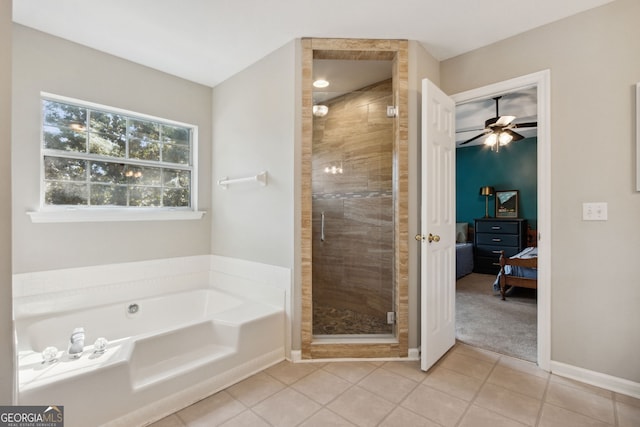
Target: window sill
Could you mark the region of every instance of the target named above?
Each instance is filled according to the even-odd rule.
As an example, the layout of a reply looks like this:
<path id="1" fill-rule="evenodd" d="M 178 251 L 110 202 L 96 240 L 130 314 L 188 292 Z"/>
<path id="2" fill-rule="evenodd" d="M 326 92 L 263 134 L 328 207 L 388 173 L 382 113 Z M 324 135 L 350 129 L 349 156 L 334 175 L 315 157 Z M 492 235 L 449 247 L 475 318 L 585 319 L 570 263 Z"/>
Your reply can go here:
<path id="1" fill-rule="evenodd" d="M 88 222 L 105 222 L 128 221 L 155 221 L 178 220 L 194 220 L 201 219 L 206 212 L 202 211 L 176 210 L 152 210 L 106 209 L 67 209 L 69 210 L 39 211 L 27 212 L 33 223 L 65 223 Z"/>

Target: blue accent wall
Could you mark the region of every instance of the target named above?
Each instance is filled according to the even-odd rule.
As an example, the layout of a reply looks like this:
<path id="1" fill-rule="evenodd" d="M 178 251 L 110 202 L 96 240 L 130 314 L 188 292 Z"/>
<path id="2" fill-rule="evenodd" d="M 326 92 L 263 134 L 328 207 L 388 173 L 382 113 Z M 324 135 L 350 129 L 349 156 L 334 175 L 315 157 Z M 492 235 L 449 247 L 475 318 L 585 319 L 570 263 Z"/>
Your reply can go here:
<path id="1" fill-rule="evenodd" d="M 527 219 L 530 227 L 536 230 L 537 226 L 537 138 L 526 138 L 500 148 L 498 153 L 491 151 L 486 145 L 481 145 L 459 148 L 456 151 L 456 206 L 457 222 L 468 222 L 472 228 L 475 219 L 485 217 L 485 197 L 478 194 L 481 186 L 493 186 L 496 191 L 507 190 L 519 190 L 519 217 Z M 495 217 L 495 196 L 489 196 L 489 216 Z"/>

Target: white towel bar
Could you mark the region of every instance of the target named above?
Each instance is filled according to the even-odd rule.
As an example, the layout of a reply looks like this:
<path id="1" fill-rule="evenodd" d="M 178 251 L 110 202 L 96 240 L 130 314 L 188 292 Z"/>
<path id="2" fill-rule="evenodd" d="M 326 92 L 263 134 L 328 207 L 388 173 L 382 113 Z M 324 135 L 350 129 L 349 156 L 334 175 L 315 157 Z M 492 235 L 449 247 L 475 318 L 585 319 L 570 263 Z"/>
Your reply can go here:
<path id="1" fill-rule="evenodd" d="M 228 177 L 223 177 L 217 181 L 218 185 L 219 185 L 226 190 L 229 184 L 240 183 L 245 182 L 256 181 L 262 186 L 267 186 L 267 171 L 262 171 L 257 174 L 258 175 L 242 178 L 229 179 Z"/>

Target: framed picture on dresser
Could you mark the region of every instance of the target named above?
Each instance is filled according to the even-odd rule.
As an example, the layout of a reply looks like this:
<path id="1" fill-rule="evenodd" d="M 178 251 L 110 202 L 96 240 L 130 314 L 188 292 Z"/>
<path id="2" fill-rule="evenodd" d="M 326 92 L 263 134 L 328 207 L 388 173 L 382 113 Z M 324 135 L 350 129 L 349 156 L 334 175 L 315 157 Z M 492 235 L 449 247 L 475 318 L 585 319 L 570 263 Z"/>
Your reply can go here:
<path id="1" fill-rule="evenodd" d="M 509 190 L 507 191 L 497 191 L 495 196 L 496 204 L 495 214 L 496 218 L 518 218 L 519 214 L 518 207 L 519 190 Z"/>

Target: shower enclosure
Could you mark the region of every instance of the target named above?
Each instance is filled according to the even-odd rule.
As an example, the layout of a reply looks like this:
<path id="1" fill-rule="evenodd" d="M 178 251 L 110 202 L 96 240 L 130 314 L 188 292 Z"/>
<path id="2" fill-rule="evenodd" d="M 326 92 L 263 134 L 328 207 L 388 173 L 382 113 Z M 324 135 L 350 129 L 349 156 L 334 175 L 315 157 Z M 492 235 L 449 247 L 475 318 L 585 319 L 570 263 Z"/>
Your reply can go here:
<path id="1" fill-rule="evenodd" d="M 358 85 L 366 81 L 358 68 L 365 65 L 379 68 L 379 73 L 368 78 L 385 78 L 363 87 L 332 89 L 331 87 L 314 90 L 314 104 L 328 106 L 328 113 L 313 117 L 312 172 L 312 230 L 313 336 L 392 336 L 394 323 L 393 292 L 394 229 L 393 188 L 393 114 L 387 114 L 387 107 L 393 104 L 390 60 L 364 64 L 359 61 L 341 61 L 342 76 L 332 79 L 331 85 L 339 85 L 340 79 L 348 79 Z M 337 64 L 323 65 L 323 60 L 315 60 L 314 67 L 318 76 L 328 67 L 336 68 Z"/>
<path id="2" fill-rule="evenodd" d="M 301 168 L 301 227 L 300 231 L 301 271 L 301 355 L 303 359 L 357 357 L 408 357 L 408 246 L 408 42 L 403 40 L 343 39 L 302 38 L 302 141 L 300 154 Z M 329 81 L 329 86 L 314 90 L 313 81 L 320 78 Z"/>

